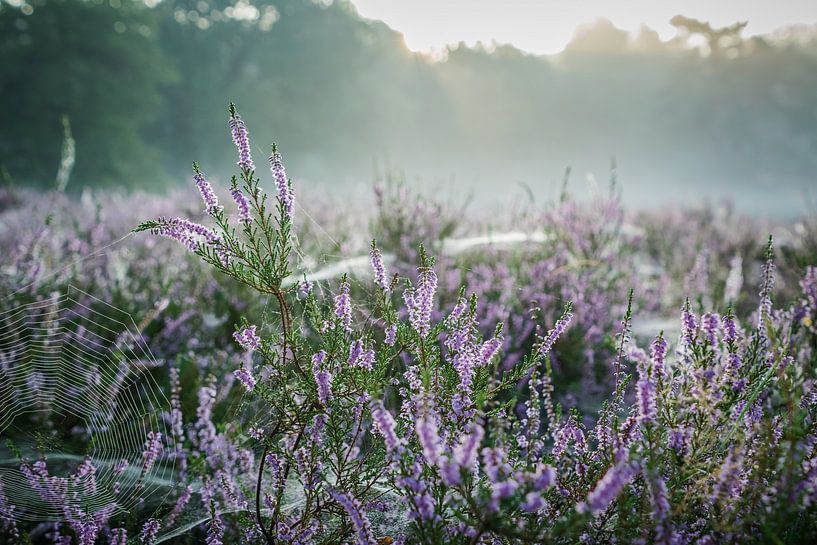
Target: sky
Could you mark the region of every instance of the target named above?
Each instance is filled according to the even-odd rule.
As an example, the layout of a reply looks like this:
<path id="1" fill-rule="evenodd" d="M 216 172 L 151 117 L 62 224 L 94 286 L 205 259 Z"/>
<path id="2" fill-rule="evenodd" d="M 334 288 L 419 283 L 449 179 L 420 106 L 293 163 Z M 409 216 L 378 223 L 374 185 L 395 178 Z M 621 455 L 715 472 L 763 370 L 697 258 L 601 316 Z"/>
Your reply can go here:
<path id="1" fill-rule="evenodd" d="M 677 1 L 655 0 L 357 0 L 351 0 L 363 17 L 381 20 L 404 35 L 407 47 L 413 51 L 432 52 L 463 41 L 472 46 L 479 41 L 489 44 L 495 41 L 501 44 L 509 43 L 524 51 L 537 54 L 552 54 L 560 52 L 570 40 L 577 27 L 607 17 L 615 26 L 628 31 L 636 31 L 645 24 L 659 33 L 663 40 L 675 36 L 675 31 L 668 21 L 677 14 L 708 21 L 715 27 L 726 26 L 738 21 L 749 20 L 744 36 L 768 33 L 787 25 L 817 23 L 817 0 L 691 0 Z"/>

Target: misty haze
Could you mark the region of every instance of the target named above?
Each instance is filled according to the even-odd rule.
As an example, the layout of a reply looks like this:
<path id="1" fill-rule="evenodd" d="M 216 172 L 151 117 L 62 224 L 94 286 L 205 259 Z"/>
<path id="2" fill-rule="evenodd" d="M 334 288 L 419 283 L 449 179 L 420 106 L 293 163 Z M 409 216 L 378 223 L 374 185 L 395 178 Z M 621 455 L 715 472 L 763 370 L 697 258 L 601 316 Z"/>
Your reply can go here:
<path id="1" fill-rule="evenodd" d="M 381 22 L 360 18 L 352 4 L 286 0 L 257 8 L 241 2 L 233 9 L 211 2 L 162 2 L 152 8 L 130 2 L 51 0 L 26 16 L 12 3 L 0 8 L 0 100 L 0 163 L 7 184 L 48 188 L 59 165 L 65 115 L 77 145 L 71 187 L 120 187 L 159 190 L 187 183 L 190 156 L 225 165 L 222 107 L 233 99 L 251 121 L 255 146 L 266 152 L 267 142 L 280 141 L 299 180 L 307 187 L 344 194 L 350 187 L 368 187 L 376 177 L 396 172 L 418 187 L 443 188 L 455 198 L 471 193 L 476 206 L 499 197 L 545 200 L 558 196 L 565 168 L 572 167 L 571 186 L 582 194 L 590 176 L 605 188 L 613 159 L 629 207 L 730 201 L 743 211 L 780 218 L 803 213 L 813 200 L 817 167 L 817 31 L 814 26 L 788 27 L 770 35 L 744 37 L 740 18 L 725 28 L 678 16 L 672 20 L 677 36 L 664 42 L 647 26 L 629 35 L 602 18 L 578 28 L 562 53 L 538 57 L 505 45 L 452 46 L 433 55 L 409 52 L 400 33 Z"/>

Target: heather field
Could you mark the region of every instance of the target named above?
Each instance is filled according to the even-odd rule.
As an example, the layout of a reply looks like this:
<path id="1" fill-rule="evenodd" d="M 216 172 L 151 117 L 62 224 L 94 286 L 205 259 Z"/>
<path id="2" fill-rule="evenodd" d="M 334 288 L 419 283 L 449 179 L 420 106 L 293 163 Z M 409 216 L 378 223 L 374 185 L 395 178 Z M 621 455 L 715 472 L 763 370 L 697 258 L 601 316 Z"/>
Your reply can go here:
<path id="1" fill-rule="evenodd" d="M 817 229 L 813 216 L 776 222 L 749 217 L 724 205 L 632 209 L 614 170 L 608 183 L 592 185 L 566 177 L 561 194 L 552 200 L 497 201 L 491 210 L 416 190 L 396 174 L 381 177 L 366 197 L 353 203 L 292 182 L 279 149 L 260 155 L 238 113 L 232 108 L 223 131 L 232 135 L 237 161 L 232 179 L 207 176 L 230 165 L 195 163 L 188 186 L 165 195 L 87 190 L 81 196 L 11 187 L 0 188 L 0 430 L 0 542 L 42 544 L 309 544 L 806 543 L 817 539 Z"/>

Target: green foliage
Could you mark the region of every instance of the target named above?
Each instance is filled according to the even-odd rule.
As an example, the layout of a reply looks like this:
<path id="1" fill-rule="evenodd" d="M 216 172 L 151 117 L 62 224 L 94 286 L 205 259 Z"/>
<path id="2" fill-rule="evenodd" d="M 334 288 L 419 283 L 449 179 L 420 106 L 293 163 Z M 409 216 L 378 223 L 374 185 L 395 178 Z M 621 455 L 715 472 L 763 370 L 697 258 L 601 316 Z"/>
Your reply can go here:
<path id="1" fill-rule="evenodd" d="M 15 179 L 28 185 L 52 185 L 59 166 L 63 139 L 63 116 L 69 118 L 77 147 L 74 175 L 82 184 L 107 185 L 134 185 L 158 187 L 163 173 L 157 162 L 161 154 L 147 139 L 146 128 L 157 119 L 162 104 L 160 87 L 172 81 L 173 73 L 157 41 L 157 14 L 138 1 L 109 2 L 74 0 L 51 0 L 44 6 L 37 5 L 29 16 L 7 7 L 0 12 L 0 56 L 3 60 L 0 72 L 0 93 L 3 103 L 0 113 L 0 163 L 7 167 Z"/>

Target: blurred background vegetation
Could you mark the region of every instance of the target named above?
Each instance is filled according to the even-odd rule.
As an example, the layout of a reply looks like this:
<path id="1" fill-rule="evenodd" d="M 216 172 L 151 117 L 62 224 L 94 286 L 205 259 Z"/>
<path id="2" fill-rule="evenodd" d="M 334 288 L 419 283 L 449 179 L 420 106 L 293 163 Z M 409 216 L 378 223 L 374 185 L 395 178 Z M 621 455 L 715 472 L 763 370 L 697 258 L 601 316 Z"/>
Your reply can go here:
<path id="1" fill-rule="evenodd" d="M 66 117 L 77 149 L 70 190 L 92 187 L 162 190 L 186 181 L 194 157 L 213 176 L 233 170 L 233 148 L 225 141 L 226 103 L 235 100 L 248 123 L 259 159 L 273 140 L 282 146 L 290 171 L 302 182 L 333 191 L 371 180 L 374 164 L 396 164 L 413 180 L 444 181 L 457 191 L 472 191 L 483 200 L 529 188 L 535 197 L 557 194 L 562 170 L 570 164 L 579 175 L 594 171 L 604 177 L 613 155 L 625 184 L 626 203 L 638 206 L 728 197 L 744 211 L 778 217 L 804 213 L 803 203 L 815 196 L 817 165 L 817 27 L 793 27 L 768 36 L 743 38 L 741 24 L 719 29 L 681 16 L 672 19 L 679 35 L 666 42 L 648 28 L 633 36 L 603 20 L 579 29 L 562 54 L 534 56 L 508 46 L 453 46 L 438 59 L 408 51 L 400 34 L 381 22 L 363 19 L 348 1 L 255 0 L 0 0 L 0 181 L 19 186 L 52 187 L 60 161 Z"/>

